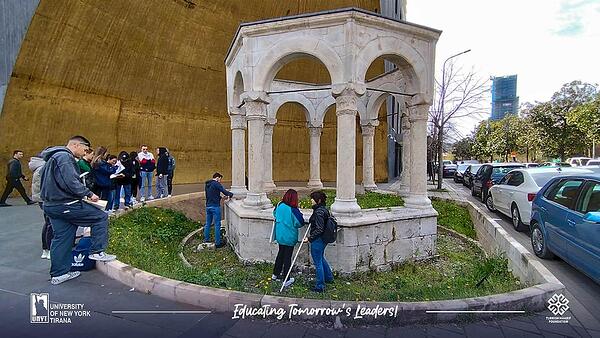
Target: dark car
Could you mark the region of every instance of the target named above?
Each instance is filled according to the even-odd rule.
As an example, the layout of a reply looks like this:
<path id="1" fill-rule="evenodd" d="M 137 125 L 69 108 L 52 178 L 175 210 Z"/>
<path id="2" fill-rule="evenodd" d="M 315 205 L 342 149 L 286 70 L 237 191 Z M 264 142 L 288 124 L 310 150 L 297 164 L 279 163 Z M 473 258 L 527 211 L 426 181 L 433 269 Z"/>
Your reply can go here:
<path id="1" fill-rule="evenodd" d="M 463 182 L 464 174 L 467 169 L 470 165 L 471 164 L 459 164 L 454 174 L 454 182 L 456 183 Z"/>
<path id="2" fill-rule="evenodd" d="M 541 258 L 550 258 L 556 254 L 564 260 L 589 276 L 600 284 L 600 175 L 595 174 L 557 177 L 549 181 L 538 193 L 532 202 L 532 214 L 530 223 L 531 241 L 534 253 Z"/>
<path id="3" fill-rule="evenodd" d="M 463 185 L 469 188 L 469 190 L 472 184 L 473 177 L 477 172 L 479 169 L 483 164 L 470 164 L 466 169 L 463 175 Z"/>
<path id="4" fill-rule="evenodd" d="M 521 168 L 526 167 L 520 163 L 494 163 L 490 164 L 486 164 L 482 165 L 472 179 L 471 190 L 471 196 L 480 196 L 483 203 L 486 200 L 489 188 L 501 180 L 510 171 L 516 168 Z"/>

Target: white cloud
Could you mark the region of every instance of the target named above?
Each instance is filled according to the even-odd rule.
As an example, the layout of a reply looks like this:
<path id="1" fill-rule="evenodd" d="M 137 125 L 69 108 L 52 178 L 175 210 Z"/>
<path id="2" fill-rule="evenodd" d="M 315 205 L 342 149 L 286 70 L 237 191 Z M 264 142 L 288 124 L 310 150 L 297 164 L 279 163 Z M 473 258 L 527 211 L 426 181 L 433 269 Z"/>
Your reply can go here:
<path id="1" fill-rule="evenodd" d="M 482 78 L 518 74 L 518 93 L 521 103 L 547 100 L 565 83 L 576 80 L 594 83 L 600 82 L 600 0 L 511 0 L 497 1 L 465 0 L 408 0 L 407 17 L 409 21 L 444 30 L 437 46 L 436 60 L 438 72 L 446 57 L 467 49 L 473 49 L 470 53 L 458 57 L 456 62 L 466 69 L 474 68 Z M 465 128 L 472 129 L 477 122 L 465 119 Z M 469 133 L 464 128 L 462 133 Z"/>

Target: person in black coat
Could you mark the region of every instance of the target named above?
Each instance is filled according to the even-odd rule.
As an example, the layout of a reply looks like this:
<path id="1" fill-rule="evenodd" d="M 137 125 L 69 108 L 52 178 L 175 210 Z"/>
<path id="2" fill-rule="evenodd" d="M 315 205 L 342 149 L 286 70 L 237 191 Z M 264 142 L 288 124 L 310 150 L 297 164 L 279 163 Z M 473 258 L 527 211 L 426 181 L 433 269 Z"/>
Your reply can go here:
<path id="1" fill-rule="evenodd" d="M 22 197 L 28 205 L 35 204 L 27 195 L 25 189 L 21 183 L 21 179 L 26 180 L 28 179 L 23 175 L 20 160 L 24 155 L 23 151 L 19 150 L 15 150 L 13 153 L 13 157 L 8 163 L 7 173 L 6 178 L 6 186 L 4 191 L 0 199 L 0 207 L 10 206 L 6 201 L 11 192 L 15 189 L 20 193 Z"/>
<path id="2" fill-rule="evenodd" d="M 157 198 L 164 198 L 168 196 L 167 185 L 168 172 L 169 160 L 167 149 L 164 147 L 157 148 L 158 158 L 156 166 L 156 180 Z"/>
<path id="3" fill-rule="evenodd" d="M 132 197 L 131 187 L 131 183 L 134 172 L 133 164 L 131 160 L 130 155 L 125 151 L 120 151 L 118 158 L 119 162 L 117 165 L 120 171 L 119 174 L 121 175 L 114 179 L 115 185 L 115 194 L 114 205 L 113 209 L 117 211 L 120 207 L 121 188 L 123 189 L 124 195 L 124 202 L 126 210 L 132 206 L 131 196 Z"/>
<path id="4" fill-rule="evenodd" d="M 325 226 L 330 214 L 326 206 L 326 196 L 324 192 L 320 191 L 315 191 L 310 194 L 312 204 L 313 212 L 309 220 L 310 226 L 310 231 L 308 237 L 305 241 L 310 243 L 310 250 L 312 259 L 315 265 L 316 279 L 316 284 L 312 291 L 320 293 L 324 292 L 325 287 L 325 283 L 332 283 L 334 277 L 331 269 L 325 258 L 324 254 L 327 244 L 322 240 L 322 236 L 325 230 Z"/>
<path id="5" fill-rule="evenodd" d="M 136 203 L 137 202 L 138 188 L 139 190 L 141 184 L 140 175 L 140 163 L 138 158 L 138 154 L 136 151 L 132 151 L 129 155 L 130 155 L 130 159 L 132 164 L 133 174 L 131 180 L 132 203 Z"/>

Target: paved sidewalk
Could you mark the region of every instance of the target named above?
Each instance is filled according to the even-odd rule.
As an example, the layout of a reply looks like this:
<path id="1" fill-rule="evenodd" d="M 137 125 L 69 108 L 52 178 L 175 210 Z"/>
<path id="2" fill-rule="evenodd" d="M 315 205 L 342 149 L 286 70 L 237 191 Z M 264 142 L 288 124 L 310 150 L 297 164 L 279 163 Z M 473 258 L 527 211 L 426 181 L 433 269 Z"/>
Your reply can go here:
<path id="1" fill-rule="evenodd" d="M 327 337 L 550 337 L 600 337 L 600 332 L 592 331 L 588 333 L 576 325 L 549 324 L 545 318 L 550 312 L 508 319 L 457 324 L 414 325 L 403 327 L 352 327 L 334 331 L 331 324 L 298 323 L 258 320 L 231 320 L 232 313 L 197 314 L 116 314 L 112 311 L 134 310 L 169 311 L 203 310 L 197 308 L 164 300 L 155 296 L 138 293 L 96 271 L 84 272 L 81 277 L 57 286 L 50 285 L 48 278 L 49 261 L 40 259 L 41 210 L 36 206 L 24 206 L 22 200 L 12 199 L 10 208 L 0 208 L 0 337 L 9 337 L 130 337 Z M 84 309 L 90 311 L 90 317 L 72 317 L 72 324 L 30 324 L 30 300 L 28 295 L 32 292 L 48 292 L 51 303 L 84 303 Z"/>

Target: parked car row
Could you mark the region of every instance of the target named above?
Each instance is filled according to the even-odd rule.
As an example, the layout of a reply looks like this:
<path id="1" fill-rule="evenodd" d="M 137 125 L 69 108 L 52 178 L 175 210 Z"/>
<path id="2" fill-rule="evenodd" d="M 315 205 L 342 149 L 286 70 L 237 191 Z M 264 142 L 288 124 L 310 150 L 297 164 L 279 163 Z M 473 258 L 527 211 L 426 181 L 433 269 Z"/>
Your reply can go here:
<path id="1" fill-rule="evenodd" d="M 464 185 L 470 187 L 472 195 L 480 197 L 490 211 L 499 212 L 511 218 L 513 227 L 517 231 L 529 230 L 534 253 L 541 258 L 550 258 L 556 255 L 586 274 L 600 284 L 600 166 L 582 166 L 575 168 L 558 166 L 534 168 L 527 168 L 525 164 L 515 163 L 494 163 L 467 166 L 463 172 L 459 164 L 455 180 L 460 176 Z"/>

